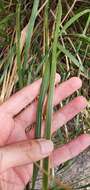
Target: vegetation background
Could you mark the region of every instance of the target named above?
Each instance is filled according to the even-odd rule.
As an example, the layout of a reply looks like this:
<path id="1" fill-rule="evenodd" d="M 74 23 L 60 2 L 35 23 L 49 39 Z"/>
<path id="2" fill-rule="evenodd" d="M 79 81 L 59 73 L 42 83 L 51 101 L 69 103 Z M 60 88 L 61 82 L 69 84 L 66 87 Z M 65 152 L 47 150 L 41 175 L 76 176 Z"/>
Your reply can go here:
<path id="1" fill-rule="evenodd" d="M 43 23 L 44 19 L 43 12 L 44 7 L 47 1 L 43 0 L 40 1 L 38 15 L 31 32 L 31 40 L 29 48 L 28 55 L 28 59 L 25 65 L 24 63 L 25 57 L 25 53 L 24 49 L 25 45 L 27 30 L 27 25 L 29 22 L 31 17 L 33 2 L 33 0 L 20 0 L 22 1 L 14 0 L 0 0 L 0 103 L 2 103 L 18 90 L 24 86 L 31 83 L 35 80 L 42 76 L 42 72 L 43 64 L 48 56 L 43 54 Z M 63 13 L 62 17 L 61 28 L 67 24 L 71 17 L 73 18 L 72 23 L 62 34 L 59 40 L 62 45 L 64 49 L 60 55 L 58 59 L 57 67 L 57 71 L 61 76 L 61 82 L 64 81 L 73 76 L 78 76 L 82 79 L 83 83 L 82 89 L 71 97 L 61 103 L 62 107 L 65 104 L 75 96 L 81 94 L 87 98 L 89 103 L 87 109 L 76 117 L 66 125 L 65 125 L 63 129 L 58 130 L 57 134 L 53 138 L 57 146 L 59 141 L 60 145 L 68 142 L 75 137 L 83 133 L 90 133 L 90 11 L 83 15 L 79 18 L 77 18 L 77 14 L 86 10 L 90 10 L 90 0 L 62 0 L 62 5 Z M 77 158 L 67 162 L 56 169 L 56 174 L 59 174 L 62 179 L 72 184 L 74 188 L 78 189 L 90 189 L 90 165 L 89 161 L 90 155 L 90 151 L 88 150 Z M 50 32 L 49 37 L 51 40 L 52 36 L 53 25 L 55 18 L 55 10 L 57 1 L 53 0 L 51 4 L 50 17 L 49 24 L 50 22 Z M 18 40 L 18 43 L 16 39 L 16 33 Z M 77 20 L 74 23 L 74 18 Z M 17 5 L 20 4 L 20 7 Z"/>

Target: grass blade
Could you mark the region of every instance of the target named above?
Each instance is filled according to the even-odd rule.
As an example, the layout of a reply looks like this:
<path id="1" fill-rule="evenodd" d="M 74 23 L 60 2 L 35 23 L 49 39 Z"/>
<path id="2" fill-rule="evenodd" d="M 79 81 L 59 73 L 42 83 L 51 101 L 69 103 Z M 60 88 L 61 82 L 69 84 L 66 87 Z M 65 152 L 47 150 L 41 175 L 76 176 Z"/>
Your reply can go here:
<path id="1" fill-rule="evenodd" d="M 45 63 L 43 68 L 45 68 L 44 74 L 43 77 L 41 86 L 40 91 L 40 95 L 38 103 L 37 113 L 37 117 L 36 121 L 37 125 L 35 132 L 35 138 L 39 138 L 41 137 L 41 133 L 42 117 L 42 113 L 43 105 L 45 97 L 46 94 L 48 89 L 50 76 L 50 71 L 49 56 L 47 60 Z M 49 30 L 48 25 L 48 21 L 49 5 L 49 0 L 46 5 L 45 12 L 45 20 L 44 24 L 45 34 L 45 55 L 47 55 L 47 53 L 49 50 L 49 40 L 48 38 L 49 34 L 48 36 Z M 33 172 L 32 185 L 32 189 L 34 189 L 35 185 L 35 183 L 38 173 L 39 168 L 35 165 L 34 166 Z M 40 161 L 39 160 L 38 165 L 40 165 Z"/>
<path id="2" fill-rule="evenodd" d="M 75 34 L 62 35 L 64 36 L 62 37 L 68 37 L 79 38 L 81 43 L 80 44 L 80 45 L 77 51 L 79 51 L 83 41 L 85 43 L 87 44 L 90 43 L 90 35 L 85 36 L 87 35 L 84 34 L 81 34 L 77 33 Z"/>
<path id="3" fill-rule="evenodd" d="M 40 94 L 39 101 L 38 101 L 37 116 L 37 126 L 35 132 L 35 138 L 40 138 L 41 136 L 41 132 L 42 118 L 42 112 L 43 104 L 45 97 L 48 87 L 49 83 L 50 67 L 48 70 L 48 63 L 46 66 L 44 75 L 42 80 L 43 80 L 41 85 Z M 32 189 L 34 189 L 36 178 L 37 177 L 39 168 L 38 169 L 36 165 L 34 165 L 33 173 L 32 184 Z M 38 165 L 40 165 L 40 162 L 38 162 Z"/>
<path id="4" fill-rule="evenodd" d="M 57 45 L 59 34 L 59 30 L 61 19 L 62 14 L 62 10 L 61 1 L 59 0 L 58 2 L 56 16 L 56 23 L 54 35 L 54 39 L 52 47 L 52 61 L 51 68 L 50 81 L 49 88 L 48 97 L 47 104 L 46 117 L 46 121 L 45 136 L 46 139 L 50 139 L 51 137 L 51 125 L 52 115 L 53 107 L 52 103 L 53 101 L 54 85 L 56 71 L 57 55 Z M 43 188 L 41 189 L 46 190 L 48 190 L 48 185 L 49 181 L 48 180 L 48 176 L 45 174 L 43 174 Z M 48 173 L 49 176 L 49 158 L 45 158 L 43 162 L 43 166 L 44 170 Z"/>
<path id="5" fill-rule="evenodd" d="M 60 35 L 64 32 L 76 21 L 82 16 L 88 13 L 90 13 L 90 9 L 87 9 L 75 15 L 65 24 L 60 32 Z"/>
<path id="6" fill-rule="evenodd" d="M 26 38 L 26 40 L 24 52 L 24 57 L 23 72 L 23 76 L 25 71 L 25 70 L 27 62 L 28 62 L 28 54 L 30 47 L 31 40 L 33 32 L 33 30 L 35 22 L 37 15 L 39 3 L 39 0 L 34 0 L 32 11 L 32 13 L 28 24 L 28 28 Z"/>
<path id="7" fill-rule="evenodd" d="M 20 46 L 20 38 L 21 34 L 20 29 L 20 6 L 21 6 L 18 2 L 16 10 L 16 53 L 17 65 L 17 69 L 19 80 L 19 88 L 22 88 L 23 86 L 22 71 L 21 59 Z"/>
<path id="8" fill-rule="evenodd" d="M 85 29 L 84 27 L 83 35 L 85 35 L 89 26 L 90 22 L 90 14 L 89 14 L 86 24 Z M 77 51 L 78 53 L 82 45 L 82 41 L 81 40 L 77 49 Z M 89 40 L 87 43 L 90 43 L 90 37 L 88 38 Z"/>
<path id="9" fill-rule="evenodd" d="M 25 68 L 26 70 L 26 65 L 28 61 L 28 54 L 30 47 L 31 40 L 33 32 L 35 21 L 37 17 L 38 10 L 39 4 L 39 0 L 34 0 L 32 11 L 31 16 L 29 21 L 28 26 L 26 37 L 26 40 L 24 52 L 24 57 L 23 72 L 23 76 L 24 78 Z M 36 176 L 37 171 L 36 166 L 34 166 L 34 170 L 32 170 L 36 172 L 33 172 L 32 183 L 32 189 L 34 189 L 35 181 L 37 174 Z M 25 86 L 25 81 L 24 84 Z M 28 187 L 28 184 L 27 185 Z"/>
<path id="10" fill-rule="evenodd" d="M 76 56 L 73 56 L 71 52 L 68 52 L 70 51 L 65 48 L 60 44 L 59 43 L 58 47 L 61 51 L 62 52 L 73 62 L 76 66 L 80 68 L 80 71 L 84 72 L 85 70 L 83 66 L 75 57 Z"/>

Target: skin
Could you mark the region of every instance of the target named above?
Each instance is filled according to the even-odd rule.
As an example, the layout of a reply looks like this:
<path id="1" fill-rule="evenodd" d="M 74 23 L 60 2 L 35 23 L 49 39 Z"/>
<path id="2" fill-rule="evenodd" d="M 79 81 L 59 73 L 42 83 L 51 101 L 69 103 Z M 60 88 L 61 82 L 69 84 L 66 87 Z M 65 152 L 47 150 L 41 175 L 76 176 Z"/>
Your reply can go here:
<path id="1" fill-rule="evenodd" d="M 29 131 L 29 127 L 31 124 L 35 123 L 36 119 L 37 103 L 38 103 L 37 96 L 39 95 L 39 91 L 41 83 L 41 79 L 36 81 L 32 84 L 24 88 L 20 91 L 15 94 L 8 100 L 0 106 L 0 164 L 0 189 L 3 190 L 22 190 L 25 186 L 32 176 L 33 162 L 41 159 L 49 155 L 55 166 L 64 162 L 74 157 L 86 149 L 90 144 L 90 135 L 84 134 L 75 139 L 68 144 L 65 145 L 58 149 L 54 150 L 52 141 L 47 140 L 43 139 L 35 140 L 34 137 L 34 132 L 35 132 L 34 128 Z M 52 129 L 52 133 L 56 131 L 60 127 L 61 127 L 65 124 L 80 112 L 87 106 L 87 100 L 81 96 L 76 98 L 55 113 L 53 114 Z M 54 106 L 72 94 L 78 89 L 81 88 L 82 84 L 81 79 L 74 77 L 66 81 L 59 85 L 60 78 L 58 74 L 56 76 L 54 97 L 53 104 Z M 42 138 L 45 127 L 45 121 L 43 121 L 42 126 Z M 26 135 L 25 131 L 29 132 Z"/>

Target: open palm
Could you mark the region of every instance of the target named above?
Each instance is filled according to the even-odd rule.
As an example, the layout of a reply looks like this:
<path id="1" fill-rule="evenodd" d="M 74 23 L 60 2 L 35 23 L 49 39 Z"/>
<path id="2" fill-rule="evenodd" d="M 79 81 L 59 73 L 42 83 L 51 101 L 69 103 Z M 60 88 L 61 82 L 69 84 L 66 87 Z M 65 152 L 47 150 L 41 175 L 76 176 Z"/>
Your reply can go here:
<path id="1" fill-rule="evenodd" d="M 33 164 L 32 163 L 40 159 L 41 159 L 49 154 L 49 149 L 46 154 L 41 154 L 40 144 L 41 146 L 42 142 L 44 147 L 45 145 L 45 149 L 48 149 L 43 139 L 39 142 L 33 140 L 35 131 L 33 127 L 27 135 L 24 131 L 28 131 L 30 125 L 36 122 L 36 117 L 37 105 L 38 101 L 37 99 L 41 83 L 41 79 L 36 81 L 32 84 L 26 87 L 11 97 L 10 99 L 0 106 L 0 147 L 1 145 L 0 152 L 0 160 L 1 158 L 0 167 L 0 190 L 22 190 L 30 179 L 31 179 L 32 175 Z M 77 155 L 86 148 L 90 145 L 90 136 L 85 134 L 73 140 L 73 141 L 68 144 L 64 146 L 53 151 L 53 158 L 55 166 L 68 160 Z M 52 128 L 52 133 L 56 131 L 60 127 L 61 127 L 86 107 L 87 103 L 84 97 L 77 97 L 58 111 L 54 113 L 53 117 Z M 82 84 L 79 78 L 74 77 L 63 83 L 59 85 L 58 83 L 61 78 L 57 74 L 55 83 L 56 83 L 54 98 L 53 103 L 54 106 L 58 104 L 73 93 L 80 88 Z M 45 121 L 43 121 L 42 132 L 42 136 L 44 131 Z M 32 153 L 29 158 L 29 152 L 33 152 Z"/>

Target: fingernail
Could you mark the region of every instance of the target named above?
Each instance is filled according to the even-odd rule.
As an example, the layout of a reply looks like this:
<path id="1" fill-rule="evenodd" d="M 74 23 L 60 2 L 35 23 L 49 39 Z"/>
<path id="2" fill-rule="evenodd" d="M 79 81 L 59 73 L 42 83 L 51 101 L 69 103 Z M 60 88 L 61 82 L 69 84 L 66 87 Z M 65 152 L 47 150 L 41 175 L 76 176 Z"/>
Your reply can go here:
<path id="1" fill-rule="evenodd" d="M 49 140 L 42 140 L 40 143 L 41 150 L 41 154 L 45 155 L 51 153 L 53 151 L 54 145 L 53 147 L 53 142 Z"/>

